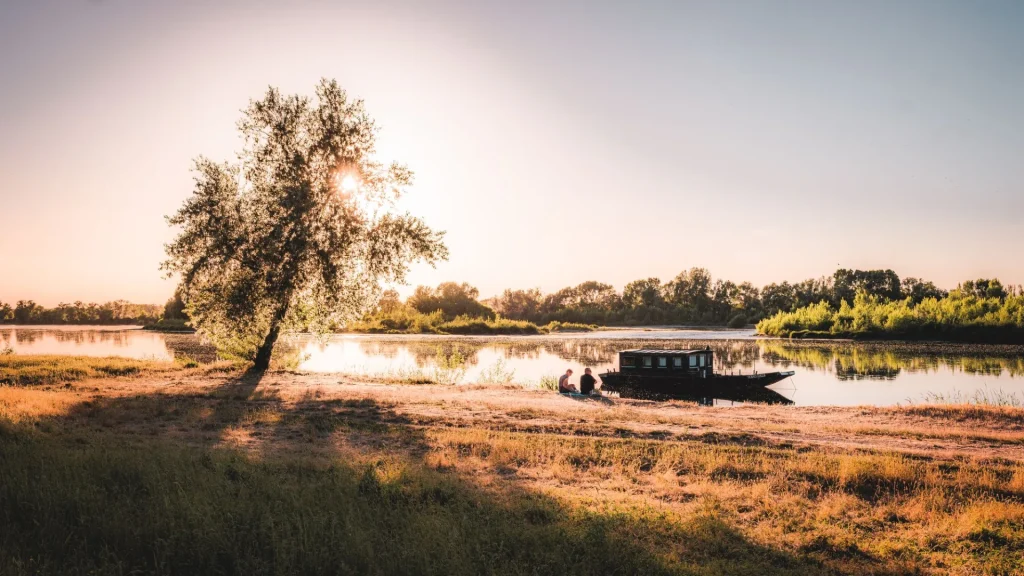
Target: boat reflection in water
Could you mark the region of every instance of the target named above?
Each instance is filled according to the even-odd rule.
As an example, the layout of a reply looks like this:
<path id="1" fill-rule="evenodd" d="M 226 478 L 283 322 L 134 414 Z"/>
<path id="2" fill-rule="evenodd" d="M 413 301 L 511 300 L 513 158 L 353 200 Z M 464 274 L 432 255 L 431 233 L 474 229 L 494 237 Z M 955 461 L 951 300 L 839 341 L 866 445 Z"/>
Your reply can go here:
<path id="1" fill-rule="evenodd" d="M 715 406 L 717 402 L 737 403 L 742 404 L 751 403 L 773 405 L 793 405 L 794 401 L 779 393 L 769 388 L 761 388 L 738 391 L 709 391 L 705 394 L 693 393 L 684 393 L 672 395 L 671 399 L 691 401 L 703 406 Z"/>
<path id="2" fill-rule="evenodd" d="M 752 403 L 772 405 L 794 405 L 794 401 L 780 393 L 770 388 L 762 388 L 739 390 L 717 390 L 709 389 L 697 389 L 669 394 L 652 394 L 646 395 L 646 399 L 657 400 L 676 400 L 691 401 L 703 406 L 723 405 L 720 403 L 737 403 L 741 404 Z M 631 397 L 645 398 L 645 395 L 635 395 Z"/>

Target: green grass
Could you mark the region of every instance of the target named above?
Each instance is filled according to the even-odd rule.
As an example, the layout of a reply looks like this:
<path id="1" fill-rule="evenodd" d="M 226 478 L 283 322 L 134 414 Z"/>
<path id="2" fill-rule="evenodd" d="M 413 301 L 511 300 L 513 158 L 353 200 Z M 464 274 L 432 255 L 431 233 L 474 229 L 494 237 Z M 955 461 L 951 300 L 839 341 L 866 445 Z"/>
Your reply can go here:
<path id="1" fill-rule="evenodd" d="M 165 361 L 139 360 L 116 357 L 91 357 L 48 355 L 31 355 L 1 354 L 0 359 L 0 385 L 15 385 L 22 386 L 66 383 L 91 378 L 127 376 L 134 376 L 149 372 L 159 372 L 179 369 L 188 364 L 187 360 L 183 363 Z"/>

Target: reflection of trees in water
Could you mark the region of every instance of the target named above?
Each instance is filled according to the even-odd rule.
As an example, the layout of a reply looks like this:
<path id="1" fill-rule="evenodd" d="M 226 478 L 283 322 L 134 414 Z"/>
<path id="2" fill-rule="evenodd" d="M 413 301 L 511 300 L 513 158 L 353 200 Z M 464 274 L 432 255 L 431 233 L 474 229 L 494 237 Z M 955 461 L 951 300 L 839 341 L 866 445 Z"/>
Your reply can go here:
<path id="1" fill-rule="evenodd" d="M 457 350 L 464 358 L 467 366 L 475 366 L 478 362 L 478 351 L 490 344 L 462 340 L 456 341 L 446 341 L 433 339 L 416 341 L 412 340 L 395 341 L 377 340 L 362 340 L 358 342 L 361 351 L 368 355 L 393 359 L 397 357 L 402 349 L 406 350 L 413 359 L 417 367 L 421 368 L 433 366 L 437 357 L 441 354 L 447 357 Z"/>
<path id="2" fill-rule="evenodd" d="M 1015 376 L 1024 376 L 1024 357 L 986 354 L 980 350 L 972 354 L 953 354 L 875 343 L 793 343 L 777 341 L 694 341 L 621 340 L 570 338 L 562 340 L 544 339 L 469 340 L 465 339 L 381 340 L 374 339 L 360 340 L 359 345 L 364 354 L 392 359 L 397 357 L 404 348 L 420 368 L 433 367 L 440 348 L 442 354 L 449 355 L 456 349 L 465 357 L 467 366 L 479 365 L 479 352 L 485 349 L 494 350 L 507 359 L 535 360 L 547 353 L 573 364 L 597 367 L 616 363 L 618 351 L 633 348 L 670 349 L 699 349 L 709 345 L 715 353 L 716 370 L 752 369 L 759 360 L 778 369 L 801 368 L 834 373 L 839 380 L 893 379 L 903 372 L 925 373 L 946 369 L 972 374 L 998 375 L 1005 372 Z M 193 335 L 165 334 L 165 342 L 175 356 L 188 356 L 203 362 L 216 360 L 216 351 Z M 126 337 L 125 333 L 92 332 L 97 337 Z M 9 331 L 0 331 L 0 335 L 11 338 Z"/>
<path id="3" fill-rule="evenodd" d="M 399 354 L 399 343 L 368 340 L 359 342 L 360 351 L 368 355 L 378 356 L 389 359 L 394 359 Z"/>
<path id="4" fill-rule="evenodd" d="M 450 357 L 456 352 L 462 355 L 466 366 L 475 366 L 479 363 L 478 354 L 485 345 L 477 342 L 459 341 L 436 341 L 413 346 L 410 350 L 418 367 L 435 364 L 438 356 Z"/>
<path id="5" fill-rule="evenodd" d="M 825 344 L 817 345 L 795 344 L 767 341 L 758 341 L 764 360 L 774 365 L 786 367 L 793 365 L 816 370 L 832 369 L 839 379 L 893 379 L 903 371 L 911 373 L 925 373 L 934 372 L 944 368 L 971 374 L 999 375 L 1005 372 L 1013 376 L 1024 376 L 1024 358 L 986 354 L 982 351 L 962 354 L 951 354 L 947 352 L 902 348 L 898 345 L 865 343 L 857 344 Z"/>
<path id="6" fill-rule="evenodd" d="M 540 358 L 542 349 L 542 345 L 536 342 L 516 342 L 503 342 L 496 345 L 502 349 L 506 359 L 518 359 L 535 360 Z"/>
<path id="7" fill-rule="evenodd" d="M 964 357 L 960 359 L 960 367 L 964 372 L 975 374 L 998 375 L 1004 370 L 1013 376 L 1020 376 L 1024 375 L 1024 357 L 1008 357 L 1004 358 L 983 356 L 985 357 Z"/>
<path id="8" fill-rule="evenodd" d="M 731 342 L 733 343 L 711 345 L 715 357 L 716 369 L 723 370 L 734 370 L 740 368 L 744 368 L 751 369 L 761 356 L 761 352 L 755 342 Z"/>
<path id="9" fill-rule="evenodd" d="M 14 336 L 15 342 L 20 345 L 27 345 L 35 343 L 41 337 L 41 332 L 37 331 L 15 331 Z"/>
<path id="10" fill-rule="evenodd" d="M 56 328 L 48 330 L 13 330 L 15 341 L 20 345 L 30 345 L 46 337 L 50 337 L 61 343 L 86 344 L 111 343 L 117 346 L 129 346 L 127 331 L 62 330 Z M 10 338 L 8 334 L 6 338 L 8 342 Z"/>
<path id="11" fill-rule="evenodd" d="M 10 346 L 11 340 L 11 331 L 7 330 L 0 330 L 0 339 L 3 343 L 3 347 L 6 348 Z"/>
<path id="12" fill-rule="evenodd" d="M 577 363 L 587 366 L 596 366 L 616 362 L 618 349 L 613 343 L 605 341 L 587 340 L 564 340 L 562 341 L 548 341 L 543 344 L 543 349 L 550 354 L 558 356 L 560 359 Z"/>

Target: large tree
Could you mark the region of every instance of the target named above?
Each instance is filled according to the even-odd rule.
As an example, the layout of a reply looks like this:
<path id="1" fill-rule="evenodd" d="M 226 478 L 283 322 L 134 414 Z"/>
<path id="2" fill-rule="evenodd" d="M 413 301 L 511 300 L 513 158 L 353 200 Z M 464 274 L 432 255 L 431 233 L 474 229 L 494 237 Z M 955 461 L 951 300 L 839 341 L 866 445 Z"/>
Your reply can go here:
<path id="1" fill-rule="evenodd" d="M 421 260 L 433 263 L 448 256 L 441 235 L 416 217 L 394 213 L 394 202 L 413 179 L 410 170 L 396 163 L 386 167 L 375 160 L 376 129 L 360 100 L 351 100 L 335 81 L 323 80 L 317 87 L 315 100 L 301 95 L 285 96 L 271 87 L 262 99 L 250 102 L 238 124 L 244 143 L 236 163 L 216 163 L 204 158 L 197 159 L 194 193 L 168 222 L 182 230 L 167 248 L 168 258 L 162 266 L 170 274 L 180 274 L 180 287 L 192 325 L 221 349 L 253 360 L 256 369 L 267 369 L 275 342 L 283 331 L 300 326 L 318 333 L 356 318 L 371 308 L 381 293 L 381 282 L 402 281 L 410 263 Z"/>

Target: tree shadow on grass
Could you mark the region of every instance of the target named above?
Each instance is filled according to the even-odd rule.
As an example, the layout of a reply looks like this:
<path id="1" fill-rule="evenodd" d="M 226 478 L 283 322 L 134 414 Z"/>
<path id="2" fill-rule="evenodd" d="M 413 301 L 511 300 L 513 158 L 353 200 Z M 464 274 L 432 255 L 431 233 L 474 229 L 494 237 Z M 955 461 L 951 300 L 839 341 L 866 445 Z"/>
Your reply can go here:
<path id="1" fill-rule="evenodd" d="M 713 513 L 702 513 L 678 523 L 652 513 L 587 511 L 512 482 L 486 487 L 452 470 L 430 465 L 426 458 L 431 448 L 423 430 L 387 405 L 371 400 L 319 400 L 313 393 L 292 403 L 256 389 L 260 381 L 248 374 L 206 394 L 115 397 L 86 402 L 34 429 L 0 427 L 0 573 L 320 574 L 325 573 L 406 574 L 853 574 L 810 558 L 755 543 Z M 244 427 L 257 450 L 224 447 L 235 427 Z"/>

